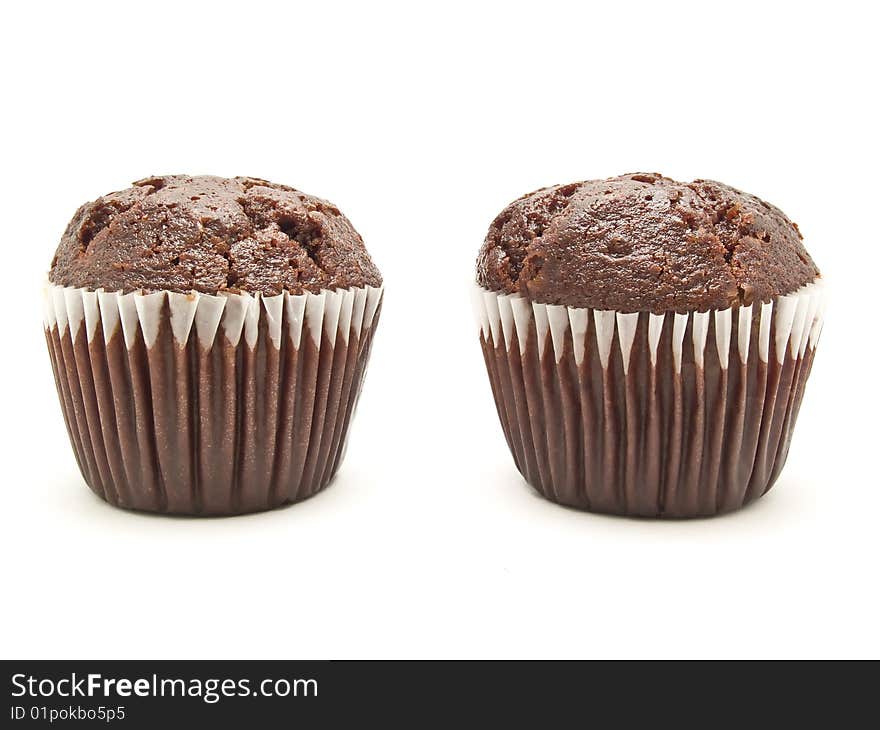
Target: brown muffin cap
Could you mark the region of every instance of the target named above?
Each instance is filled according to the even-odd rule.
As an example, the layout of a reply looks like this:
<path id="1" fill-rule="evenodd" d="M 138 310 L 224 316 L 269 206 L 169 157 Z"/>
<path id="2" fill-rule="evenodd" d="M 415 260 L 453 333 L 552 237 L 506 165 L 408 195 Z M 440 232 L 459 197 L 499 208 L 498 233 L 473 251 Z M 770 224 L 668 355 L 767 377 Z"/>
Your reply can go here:
<path id="1" fill-rule="evenodd" d="M 507 206 L 491 225 L 477 261 L 477 283 L 495 292 L 520 293 L 535 302 L 629 312 L 703 311 L 768 300 L 792 292 L 819 276 L 818 269 L 804 248 L 798 228 L 778 208 L 724 184 L 708 180 L 680 183 L 656 173 L 634 173 L 612 178 L 544 188 L 524 196 Z"/>
<path id="2" fill-rule="evenodd" d="M 58 285 L 127 292 L 135 290 L 215 293 L 223 291 L 278 294 L 285 290 L 295 294 L 318 290 L 381 285 L 382 279 L 350 221 L 331 203 L 284 186 L 257 178 L 171 175 L 148 178 L 135 182 L 131 188 L 103 196 L 81 207 L 70 222 L 53 257 L 49 280 Z"/>

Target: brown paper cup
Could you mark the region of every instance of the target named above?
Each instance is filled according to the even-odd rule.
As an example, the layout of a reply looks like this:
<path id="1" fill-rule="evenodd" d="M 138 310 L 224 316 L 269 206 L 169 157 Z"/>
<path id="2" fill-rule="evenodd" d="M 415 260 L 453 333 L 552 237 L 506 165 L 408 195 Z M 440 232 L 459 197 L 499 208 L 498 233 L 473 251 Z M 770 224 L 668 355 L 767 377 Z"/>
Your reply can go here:
<path id="1" fill-rule="evenodd" d="M 310 497 L 329 483 L 338 468 L 365 371 L 382 300 L 382 289 L 369 287 L 291 296 L 181 294 L 165 291 L 126 294 L 47 285 L 44 327 L 62 409 L 73 449 L 84 479 L 94 492 L 115 506 L 155 512 L 203 515 L 226 515 L 264 510 Z"/>
<path id="2" fill-rule="evenodd" d="M 527 481 L 549 500 L 582 509 L 623 515 L 685 517 L 708 516 L 735 509 L 767 493 L 783 467 L 821 328 L 824 300 L 820 279 L 792 294 L 764 304 L 689 314 L 622 313 L 533 303 L 518 295 L 503 295 L 478 288 L 474 298 L 482 348 L 501 424 L 516 465 Z"/>

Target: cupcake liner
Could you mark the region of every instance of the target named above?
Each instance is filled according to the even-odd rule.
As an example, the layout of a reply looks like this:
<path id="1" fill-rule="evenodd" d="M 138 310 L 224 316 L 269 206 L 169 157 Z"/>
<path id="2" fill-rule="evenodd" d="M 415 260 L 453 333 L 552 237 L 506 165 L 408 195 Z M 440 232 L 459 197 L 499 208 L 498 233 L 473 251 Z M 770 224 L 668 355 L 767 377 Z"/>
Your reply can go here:
<path id="1" fill-rule="evenodd" d="M 822 326 L 824 306 L 823 284 L 818 279 L 794 293 L 763 304 L 684 314 L 625 313 L 533 303 L 519 295 L 507 295 L 476 288 L 474 300 L 484 358 L 503 431 L 519 472 L 544 496 L 559 503 L 593 511 L 644 516 L 696 517 L 732 510 L 764 494 L 773 485 L 784 463 Z"/>
<path id="2" fill-rule="evenodd" d="M 80 470 L 92 490 L 113 505 L 141 510 L 187 514 L 232 514 L 262 510 L 307 498 L 328 484 L 338 467 L 363 380 L 384 290 L 370 287 L 297 295 L 199 294 L 92 291 L 48 284 L 46 288 L 44 328 L 65 422 Z"/>

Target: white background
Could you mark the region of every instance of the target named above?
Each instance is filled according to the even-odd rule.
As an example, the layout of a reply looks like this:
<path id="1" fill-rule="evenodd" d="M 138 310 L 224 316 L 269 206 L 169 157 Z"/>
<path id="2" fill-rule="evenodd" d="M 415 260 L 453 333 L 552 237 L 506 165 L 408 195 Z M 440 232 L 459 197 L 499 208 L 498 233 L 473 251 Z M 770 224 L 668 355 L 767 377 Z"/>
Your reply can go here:
<path id="1" fill-rule="evenodd" d="M 877 23 L 868 3 L 555 3 L 352 4 L 308 3 L 13 3 L 2 22 L 2 177 L 2 450 L 0 652 L 5 657 L 878 657 L 878 638 L 877 317 L 878 248 Z M 786 470 L 769 497 L 730 517 L 690 522 L 639 521 L 582 514 L 542 501 L 515 472 L 494 411 L 468 298 L 476 253 L 491 219 L 513 198 L 542 185 L 654 169 L 679 179 L 716 178 L 775 202 L 799 223 L 809 249 L 831 285 L 832 301 Z M 386 279 L 386 302 L 347 458 L 333 486 L 308 502 L 270 513 L 229 519 L 165 518 L 119 511 L 92 496 L 77 471 L 59 410 L 41 326 L 40 283 L 61 233 L 78 204 L 150 174 L 180 172 L 262 176 L 331 199 L 357 226 Z"/>

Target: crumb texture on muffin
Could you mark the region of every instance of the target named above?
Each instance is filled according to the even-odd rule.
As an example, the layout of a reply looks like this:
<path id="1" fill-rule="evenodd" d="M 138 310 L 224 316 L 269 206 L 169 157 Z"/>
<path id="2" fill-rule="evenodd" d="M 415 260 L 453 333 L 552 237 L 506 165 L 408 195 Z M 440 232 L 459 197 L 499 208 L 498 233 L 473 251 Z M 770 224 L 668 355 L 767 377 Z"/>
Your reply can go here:
<path id="1" fill-rule="evenodd" d="M 81 207 L 70 222 L 57 249 L 48 278 L 56 285 L 129 292 L 134 290 L 214 293 L 228 291 L 276 295 L 285 290 L 297 294 L 309 291 L 381 285 L 382 280 L 359 235 L 347 218 L 331 203 L 288 187 L 256 178 L 173 175 L 145 178 L 126 190 L 111 193 Z"/>
<path id="2" fill-rule="evenodd" d="M 492 223 L 477 261 L 477 284 L 494 291 L 521 294 L 536 302 L 628 312 L 702 311 L 765 301 L 794 291 L 818 277 L 818 269 L 803 246 L 800 231 L 778 208 L 722 183 L 708 180 L 680 183 L 656 173 L 633 173 L 605 180 L 589 181 L 543 188 L 518 199 L 505 208 Z"/>

